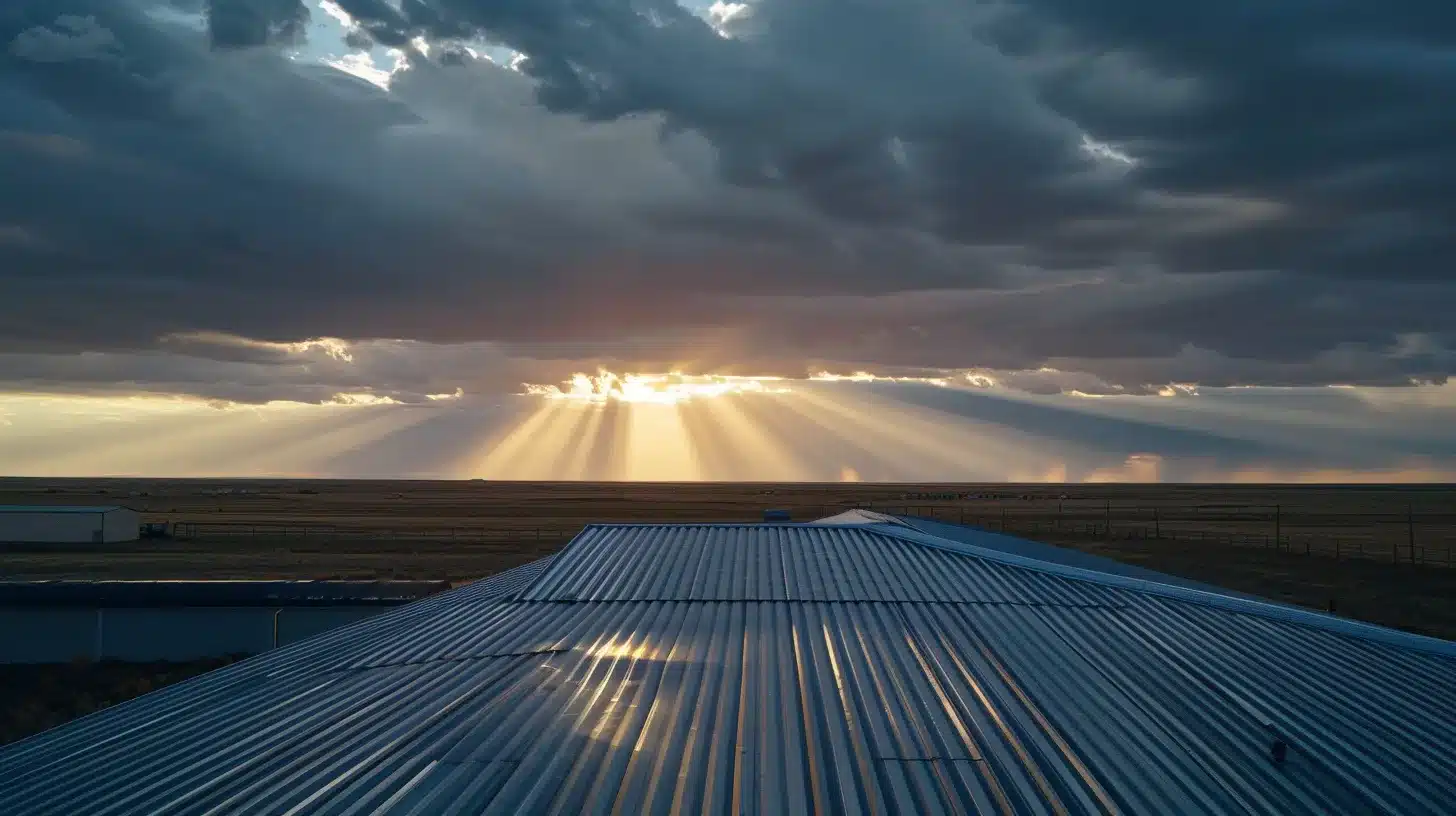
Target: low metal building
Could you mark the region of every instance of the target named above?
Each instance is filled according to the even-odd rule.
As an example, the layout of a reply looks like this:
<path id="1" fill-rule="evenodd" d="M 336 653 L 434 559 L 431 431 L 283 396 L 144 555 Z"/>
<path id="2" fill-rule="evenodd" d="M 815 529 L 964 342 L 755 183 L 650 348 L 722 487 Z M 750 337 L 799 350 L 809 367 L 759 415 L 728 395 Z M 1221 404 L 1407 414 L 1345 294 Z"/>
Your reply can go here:
<path id="1" fill-rule="evenodd" d="M 590 526 L 556 557 L 267 653 L 0 749 L 0 812 L 34 814 L 212 813 L 409 814 L 544 813 L 1448 813 L 1456 779 L 1456 645 L 1285 606 L 1046 560 L 871 518 L 839 524 Z"/>
<path id="2" fill-rule="evenodd" d="M 42 582 L 0 582 L 0 663 L 51 663 L 75 660 L 183 661 L 228 655 L 251 655 L 277 648 L 385 611 L 450 587 L 446 582 L 412 581 L 46 581 Z"/>
<path id="3" fill-rule="evenodd" d="M 117 506 L 52 506 L 0 505 L 0 543 L 107 543 L 133 541 L 139 537 L 140 519 L 137 511 Z"/>

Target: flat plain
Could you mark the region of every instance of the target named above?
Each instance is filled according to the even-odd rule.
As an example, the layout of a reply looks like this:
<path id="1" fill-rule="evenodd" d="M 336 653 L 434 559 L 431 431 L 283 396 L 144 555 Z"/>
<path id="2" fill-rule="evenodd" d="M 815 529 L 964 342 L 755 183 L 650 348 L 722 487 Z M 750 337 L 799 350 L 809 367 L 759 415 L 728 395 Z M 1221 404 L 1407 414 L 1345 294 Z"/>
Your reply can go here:
<path id="1" fill-rule="evenodd" d="M 1427 634 L 1456 639 L 1456 486 L 928 484 L 581 483 L 560 482 L 91 479 L 2 479 L 0 504 L 124 505 L 140 511 L 144 521 L 167 522 L 174 536 L 117 545 L 0 545 L 0 577 L 12 579 L 425 578 L 466 582 L 540 557 L 563 547 L 584 525 L 594 522 L 741 522 L 758 520 L 765 509 L 786 509 L 796 521 L 827 516 L 855 506 L 974 525 L 1070 547 L 1250 593 Z"/>

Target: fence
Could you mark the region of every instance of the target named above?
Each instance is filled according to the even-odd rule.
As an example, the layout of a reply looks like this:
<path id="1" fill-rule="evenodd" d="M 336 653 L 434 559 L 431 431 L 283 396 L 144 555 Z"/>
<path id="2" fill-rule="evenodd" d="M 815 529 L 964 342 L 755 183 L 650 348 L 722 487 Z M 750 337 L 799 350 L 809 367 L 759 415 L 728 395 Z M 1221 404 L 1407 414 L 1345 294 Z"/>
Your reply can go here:
<path id="1" fill-rule="evenodd" d="M 1456 567 L 1456 513 L 1328 512 L 1277 505 L 1224 505 L 1168 504 L 1151 507 L 1117 505 L 1107 500 L 1053 500 L 1027 503 L 1010 501 L 958 501 L 930 504 L 892 502 L 852 505 L 787 505 L 795 521 L 826 517 L 854 507 L 895 515 L 918 517 L 1051 541 L 1128 540 L 1190 542 L 1212 546 L 1254 547 L 1312 556 L 1379 560 L 1391 563 L 1444 567 Z M 564 543 L 580 531 L 582 523 L 537 527 L 511 526 L 504 520 L 487 525 L 425 527 L 412 525 L 364 527 L 315 523 L 176 522 L 171 534 L 180 539 L 319 545 L 351 542 L 473 544 Z M 759 520 L 762 510 L 749 514 L 738 508 L 723 508 L 692 513 L 672 512 L 673 521 L 727 522 Z"/>
<path id="2" fill-rule="evenodd" d="M 177 522 L 172 525 L 172 537 L 185 540 L 282 541 L 314 543 L 320 544 L 346 542 L 428 542 L 470 544 L 513 543 L 528 541 L 564 541 L 575 535 L 576 531 L 538 527 L 513 528 L 474 526 L 426 527 L 403 526 L 393 527 L 362 527 L 319 524 L 258 524 L 234 522 Z"/>
<path id="3" fill-rule="evenodd" d="M 914 505 L 901 503 L 864 505 L 865 510 L 974 526 L 991 531 L 1052 540 L 1137 540 L 1194 542 L 1237 547 L 1254 547 L 1312 556 L 1380 560 L 1388 563 L 1443 567 L 1456 567 L 1456 513 L 1328 512 L 1285 508 L 1281 506 L 1182 505 L 1151 507 L 1118 506 L 1106 501 L 1095 503 L 1060 501 L 1055 508 L 962 504 Z"/>

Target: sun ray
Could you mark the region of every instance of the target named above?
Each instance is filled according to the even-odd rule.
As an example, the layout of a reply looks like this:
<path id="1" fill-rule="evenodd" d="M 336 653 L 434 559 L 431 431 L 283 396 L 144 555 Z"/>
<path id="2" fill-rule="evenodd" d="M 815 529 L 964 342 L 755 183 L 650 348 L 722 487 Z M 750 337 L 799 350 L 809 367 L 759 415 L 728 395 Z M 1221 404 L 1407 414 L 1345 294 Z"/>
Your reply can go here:
<path id="1" fill-rule="evenodd" d="M 686 431 L 693 446 L 705 479 L 715 481 L 751 480 L 753 472 L 752 463 L 744 458 L 741 451 L 733 446 L 728 439 L 722 426 L 714 421 L 712 414 L 704 408 L 708 403 L 685 404 L 682 415 Z"/>
<path id="2" fill-rule="evenodd" d="M 324 428 L 310 427 L 294 428 L 286 440 L 276 440 L 266 446 L 257 444 L 257 440 L 239 440 L 238 450 L 224 457 L 228 467 L 254 472 L 272 472 L 296 476 L 317 476 L 319 464 L 345 451 L 365 447 L 393 433 L 416 424 L 428 416 L 424 411 L 393 406 L 362 409 L 336 408 L 337 416 Z"/>
<path id="3" fill-rule="evenodd" d="M 179 476 L 240 475 L 271 475 L 278 470 L 266 456 L 240 462 L 250 454 L 277 454 L 293 440 L 319 433 L 322 429 L 365 421 L 370 415 L 365 407 L 296 404 L 219 408 L 198 404 L 179 414 L 168 413 L 135 421 L 104 422 L 117 441 L 95 447 L 73 443 L 68 433 L 63 439 L 48 437 L 63 450 L 51 454 L 34 463 L 10 461 L 11 472 L 38 475 L 71 475 L 79 471 L 106 475 L 157 474 L 158 462 L 166 462 L 166 475 Z"/>
<path id="4" fill-rule="evenodd" d="M 630 456 L 633 443 L 633 424 L 631 419 L 632 405 L 625 403 L 614 402 L 609 404 L 615 408 L 609 418 L 611 422 L 608 438 L 608 466 L 606 470 L 607 478 L 616 481 L 624 481 L 629 479 L 630 465 Z"/>
<path id="5" fill-rule="evenodd" d="M 890 456 L 911 454 L 937 466 L 936 474 L 942 478 L 997 478 L 999 469 L 986 449 L 992 440 L 974 434 L 954 433 L 944 425 L 936 425 L 917 417 L 913 406 L 868 400 L 865 405 L 850 407 L 838 399 L 806 389 L 796 393 L 798 397 L 810 406 L 829 415 L 826 421 L 835 421 L 847 424 L 855 434 L 870 442 L 889 445 Z"/>
<path id="6" fill-rule="evenodd" d="M 477 464 L 473 466 L 472 472 L 486 478 L 497 479 L 516 479 L 512 468 L 521 456 L 528 455 L 539 434 L 564 408 L 559 403 L 543 402 L 522 422 L 506 427 L 498 437 L 487 444 L 487 449 Z"/>
<path id="7" fill-rule="evenodd" d="M 591 481 L 605 481 L 614 478 L 614 453 L 616 449 L 616 436 L 620 424 L 619 416 L 625 408 L 624 404 L 613 402 L 599 405 L 585 406 L 598 416 L 593 425 L 594 433 L 585 441 L 586 445 L 584 461 L 582 467 L 582 478 Z"/>
<path id="8" fill-rule="evenodd" d="M 904 458 L 875 451 L 873 445 L 865 443 L 864 435 L 849 433 L 843 425 L 826 420 L 822 412 L 809 409 L 806 402 L 796 396 L 775 401 L 769 406 L 746 406 L 745 410 L 776 432 L 780 438 L 791 441 L 801 459 L 812 463 L 816 481 L 831 481 L 841 478 L 846 466 L 862 477 L 872 481 L 901 478 Z"/>
<path id="9" fill-rule="evenodd" d="M 757 478 L 778 481 L 801 481 L 813 478 L 810 470 L 793 450 L 788 440 L 780 436 L 755 416 L 762 405 L 751 406 L 749 399 L 706 400 L 694 406 L 706 412 L 735 449 L 741 451 L 743 456 L 751 460 Z M 778 406 L 770 406 L 770 412 Z"/>
<path id="10" fill-rule="evenodd" d="M 682 404 L 635 403 L 627 406 L 630 428 L 628 439 L 642 441 L 627 446 L 625 479 L 631 481 L 656 481 L 671 482 L 700 480 L 702 474 L 690 437 L 682 417 Z"/>
<path id="11" fill-rule="evenodd" d="M 588 478 L 587 471 L 593 447 L 600 434 L 604 413 L 601 407 L 588 405 L 574 407 L 579 415 L 573 428 L 570 441 L 556 461 L 551 478 L 565 480 L 580 480 Z"/>

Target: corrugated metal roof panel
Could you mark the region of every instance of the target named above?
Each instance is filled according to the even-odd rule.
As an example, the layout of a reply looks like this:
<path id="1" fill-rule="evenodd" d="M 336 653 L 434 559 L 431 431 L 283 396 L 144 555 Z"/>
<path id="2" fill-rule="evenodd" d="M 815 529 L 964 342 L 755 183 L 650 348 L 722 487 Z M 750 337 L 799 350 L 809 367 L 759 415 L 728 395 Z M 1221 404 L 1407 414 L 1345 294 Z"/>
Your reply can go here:
<path id="1" fill-rule="evenodd" d="M 1164 644 L 1148 643 L 1136 633 L 1136 610 L 991 607 L 970 607 L 946 611 L 936 610 L 922 616 L 949 641 L 948 649 L 967 656 L 1039 704 L 1048 722 L 1056 724 L 1069 756 L 1082 757 L 1086 769 L 1121 807 L 1133 812 L 1182 813 L 1191 812 L 1318 813 L 1369 811 L 1350 785 L 1296 748 L 1282 767 L 1271 762 L 1272 733 L 1236 703 L 1217 691 L 1197 668 L 1171 668 Z"/>
<path id="2" fill-rule="evenodd" d="M 1167 584 L 1249 598 L 1254 597 L 1181 577 L 1163 573 L 1089 553 L 962 525 L 911 516 L 900 517 L 885 516 L 876 521 L 883 523 L 885 519 L 940 538 L 1047 562 Z"/>
<path id="3" fill-rule="evenodd" d="M 1038 602 L 889 600 L 852 597 L 910 584 L 872 581 L 813 548 L 838 546 L 904 579 L 930 570 L 894 540 L 832 531 L 817 539 L 786 539 L 778 527 L 745 528 L 685 529 L 682 546 L 698 553 L 668 553 L 670 539 L 635 527 L 583 539 L 547 566 L 440 595 L 144 697 L 0 751 L 0 813 L 596 813 L 1013 812 L 1018 813 L 1441 812 L 1456 781 L 1448 760 L 1456 746 L 1456 661 L 1268 618 L 1121 589 L 1117 590 L 947 551 L 937 551 L 932 567 L 976 572 L 975 598 L 1051 590 Z M 840 589 L 846 600 L 630 598 L 643 585 L 658 593 L 712 589 L 696 567 L 723 545 L 745 548 L 752 559 L 729 562 L 745 574 L 772 575 L 773 557 L 798 547 L 809 586 Z M 1057 601 L 1063 581 L 1117 603 Z M 611 538 L 641 560 L 626 569 L 599 546 Z M 590 601 L 555 598 L 561 585 L 614 597 Z M 1282 765 L 1271 760 L 1269 748 L 1276 733 L 1292 746 Z M 526 579 L 531 600 L 499 592 Z M 740 588 L 803 586 L 788 579 Z"/>
<path id="4" fill-rule="evenodd" d="M 1116 605 L 1125 601 L 1121 591 L 1030 570 L 1010 568 L 862 528 L 807 525 L 606 525 L 588 527 L 560 558 L 523 592 L 522 599 L 547 601 L 670 600 L 841 601 L 1100 604 Z"/>
<path id="5" fill-rule="evenodd" d="M 552 564 L 556 557 L 552 555 L 505 571 L 469 584 L 462 588 L 450 602 L 454 603 L 466 598 L 475 599 L 513 595 L 534 581 Z"/>

